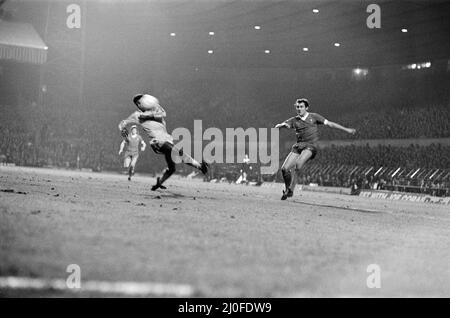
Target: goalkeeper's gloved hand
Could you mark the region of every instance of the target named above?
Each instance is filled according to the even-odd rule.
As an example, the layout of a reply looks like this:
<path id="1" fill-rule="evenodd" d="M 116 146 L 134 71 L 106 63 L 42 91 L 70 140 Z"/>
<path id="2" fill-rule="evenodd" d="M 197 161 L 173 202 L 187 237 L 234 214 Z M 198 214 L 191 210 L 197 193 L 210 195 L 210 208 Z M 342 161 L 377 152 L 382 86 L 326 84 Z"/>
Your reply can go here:
<path id="1" fill-rule="evenodd" d="M 144 114 L 146 113 L 139 115 L 138 119 L 139 117 L 140 122 L 148 121 L 149 120 L 158 122 L 162 123 L 162 118 L 158 117 L 153 116 L 155 115 L 149 114 Z"/>

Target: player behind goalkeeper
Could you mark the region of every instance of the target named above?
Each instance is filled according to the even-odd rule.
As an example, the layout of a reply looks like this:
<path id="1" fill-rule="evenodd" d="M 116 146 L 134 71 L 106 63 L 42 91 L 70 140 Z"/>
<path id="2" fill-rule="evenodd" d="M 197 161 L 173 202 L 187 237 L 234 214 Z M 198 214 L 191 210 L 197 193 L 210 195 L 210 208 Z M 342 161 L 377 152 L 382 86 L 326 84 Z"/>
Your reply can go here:
<path id="1" fill-rule="evenodd" d="M 124 154 L 124 167 L 128 172 L 128 180 L 131 181 L 131 177 L 134 175 L 135 169 L 136 164 L 139 157 L 139 146 L 141 146 L 140 151 L 144 151 L 146 147 L 145 143 L 141 136 L 138 134 L 136 125 L 133 125 L 130 130 L 131 134 L 124 138 L 124 139 L 120 145 L 119 156 L 123 151 L 126 145 L 126 150 Z"/>
<path id="2" fill-rule="evenodd" d="M 208 165 L 204 162 L 200 163 L 174 146 L 173 141 L 173 137 L 167 132 L 165 120 L 166 114 L 165 110 L 160 105 L 158 99 L 153 96 L 146 94 L 138 94 L 133 97 L 133 101 L 139 110 L 132 113 L 128 118 L 121 121 L 118 127 L 122 134 L 122 136 L 127 135 L 126 125 L 131 124 L 140 124 L 143 129 L 148 135 L 151 148 L 158 154 L 163 154 L 165 158 L 168 167 L 163 174 L 162 177 L 158 177 L 156 183 L 151 189 L 153 192 L 159 188 L 165 189 L 163 184 L 176 170 L 175 158 L 180 158 L 182 162 L 198 169 L 205 175 L 208 170 Z"/>
<path id="3" fill-rule="evenodd" d="M 294 129 L 296 133 L 297 141 L 292 147 L 292 150 L 286 158 L 281 168 L 282 174 L 286 188 L 280 200 L 285 200 L 289 197 L 293 197 L 293 193 L 296 183 L 296 177 L 298 172 L 308 160 L 312 160 L 316 155 L 317 151 L 317 143 L 319 139 L 318 129 L 318 125 L 323 125 L 342 130 L 350 134 L 355 134 L 356 130 L 352 128 L 347 128 L 333 122 L 327 120 L 322 116 L 316 113 L 309 113 L 309 103 L 307 99 L 301 98 L 302 99 L 297 99 L 294 105 L 296 110 L 297 116 L 291 118 L 275 126 L 275 128 L 284 128 Z M 295 169 L 295 173 L 292 175 L 292 169 Z"/>

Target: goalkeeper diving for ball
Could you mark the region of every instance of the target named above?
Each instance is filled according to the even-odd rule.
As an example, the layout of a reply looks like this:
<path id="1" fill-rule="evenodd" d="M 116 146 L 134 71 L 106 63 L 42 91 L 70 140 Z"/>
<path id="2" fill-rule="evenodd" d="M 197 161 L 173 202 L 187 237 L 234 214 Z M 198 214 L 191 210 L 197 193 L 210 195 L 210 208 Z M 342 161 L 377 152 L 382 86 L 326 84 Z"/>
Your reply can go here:
<path id="1" fill-rule="evenodd" d="M 291 151 L 285 160 L 281 168 L 282 176 L 284 180 L 286 189 L 283 192 L 281 200 L 285 200 L 289 197 L 293 196 L 294 189 L 297 182 L 296 179 L 298 171 L 302 168 L 307 161 L 311 160 L 316 156 L 317 150 L 317 143 L 319 139 L 318 125 L 324 125 L 344 131 L 350 134 L 355 134 L 356 130 L 352 128 L 347 128 L 336 123 L 329 121 L 319 114 L 315 113 L 309 113 L 309 103 L 307 99 L 301 98 L 296 100 L 294 105 L 296 110 L 297 116 L 291 118 L 275 126 L 275 128 L 283 128 L 294 129 L 296 133 L 297 141 L 292 147 Z M 294 173 L 291 172 L 294 168 Z"/>
<path id="2" fill-rule="evenodd" d="M 173 137 L 167 132 L 165 120 L 166 114 L 165 110 L 160 105 L 158 99 L 153 96 L 146 94 L 138 94 L 133 97 L 133 101 L 139 110 L 134 112 L 127 118 L 121 121 L 118 127 L 125 139 L 128 135 L 128 131 L 125 127 L 129 124 L 140 124 L 143 129 L 147 134 L 149 138 L 149 144 L 156 154 L 164 154 L 168 168 L 164 171 L 162 178 L 158 177 L 156 183 L 151 189 L 153 192 L 159 188 L 166 189 L 163 184 L 176 170 L 175 158 L 179 158 L 184 163 L 198 169 L 205 175 L 208 170 L 208 165 L 204 162 L 200 163 L 174 146 L 173 141 Z"/>

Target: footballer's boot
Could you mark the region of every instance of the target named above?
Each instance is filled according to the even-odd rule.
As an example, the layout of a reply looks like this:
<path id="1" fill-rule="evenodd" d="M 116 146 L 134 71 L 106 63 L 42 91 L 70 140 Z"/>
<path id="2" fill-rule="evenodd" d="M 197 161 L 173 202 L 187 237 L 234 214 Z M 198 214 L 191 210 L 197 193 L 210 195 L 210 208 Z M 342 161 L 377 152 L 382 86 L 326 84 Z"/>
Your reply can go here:
<path id="1" fill-rule="evenodd" d="M 286 189 L 288 190 L 283 191 L 283 196 L 282 194 L 281 200 L 286 200 L 288 197 L 292 197 L 293 195 L 293 191 L 290 189 Z"/>
<path id="2" fill-rule="evenodd" d="M 160 181 L 160 177 L 157 177 L 157 183 L 153 186 L 152 186 L 151 190 L 154 191 L 160 188 L 162 189 L 166 189 L 166 187 L 161 184 Z"/>
<path id="3" fill-rule="evenodd" d="M 203 174 L 207 174 L 209 167 L 209 166 L 206 162 L 202 161 L 200 170 Z"/>

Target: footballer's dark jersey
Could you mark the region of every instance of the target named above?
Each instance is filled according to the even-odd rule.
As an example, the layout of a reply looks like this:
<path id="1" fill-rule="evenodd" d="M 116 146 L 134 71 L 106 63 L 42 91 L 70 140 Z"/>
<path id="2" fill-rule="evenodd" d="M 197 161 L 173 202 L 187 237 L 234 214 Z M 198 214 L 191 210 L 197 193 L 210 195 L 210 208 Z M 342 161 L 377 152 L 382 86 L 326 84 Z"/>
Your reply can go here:
<path id="1" fill-rule="evenodd" d="M 139 153 L 139 147 L 141 142 L 143 141 L 141 136 L 137 134 L 134 137 L 130 134 L 127 138 L 126 140 L 127 146 L 126 154 L 131 155 L 138 155 Z"/>
<path id="2" fill-rule="evenodd" d="M 289 128 L 295 129 L 297 139 L 297 143 L 302 142 L 300 143 L 310 144 L 314 145 L 319 140 L 318 125 L 322 125 L 325 124 L 326 120 L 324 117 L 316 113 L 308 113 L 307 117 L 303 120 L 300 116 L 296 116 L 289 119 L 284 122 L 288 124 Z"/>

